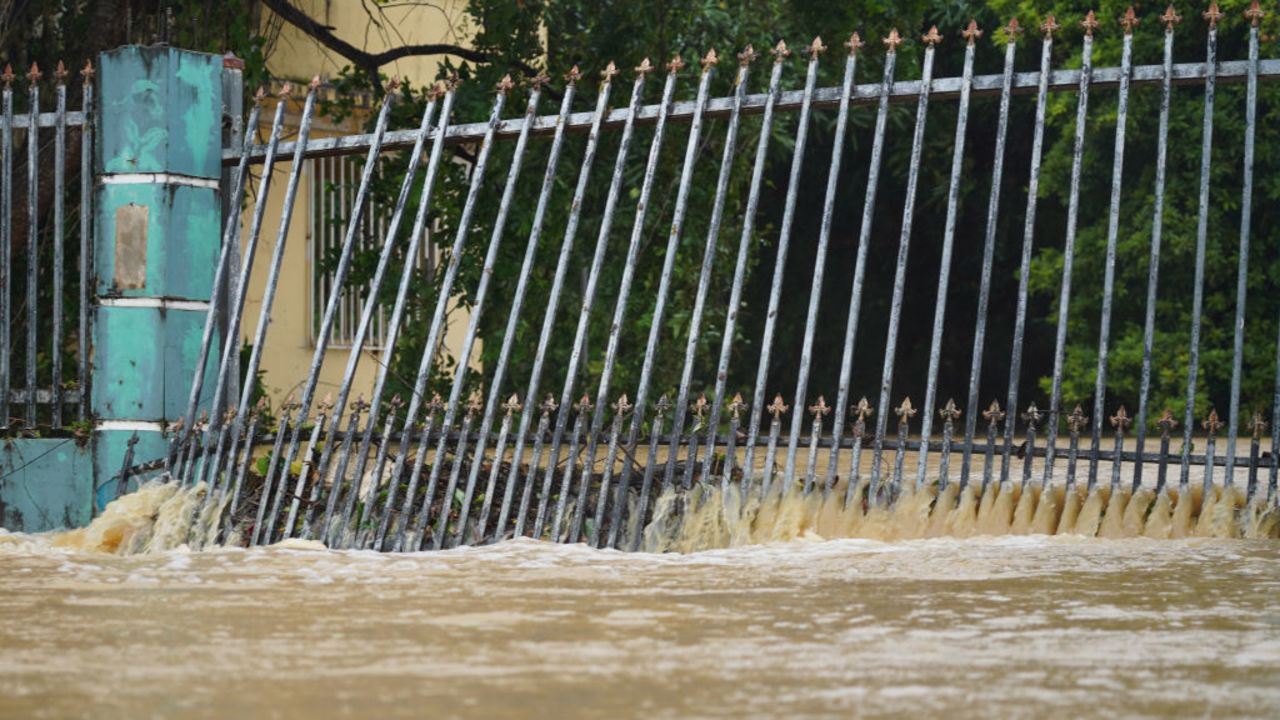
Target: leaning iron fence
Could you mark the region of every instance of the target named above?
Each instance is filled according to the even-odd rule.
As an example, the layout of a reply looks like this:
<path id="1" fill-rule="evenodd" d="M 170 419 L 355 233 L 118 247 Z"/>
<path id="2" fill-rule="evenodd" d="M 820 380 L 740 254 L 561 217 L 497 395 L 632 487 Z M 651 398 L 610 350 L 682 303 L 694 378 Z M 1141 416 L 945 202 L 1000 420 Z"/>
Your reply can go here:
<path id="1" fill-rule="evenodd" d="M 1247 458 L 1238 449 L 1259 80 L 1280 77 L 1280 60 L 1259 58 L 1259 8 L 1249 9 L 1248 59 L 1224 61 L 1217 56 L 1218 8 L 1204 12 L 1208 52 L 1202 62 L 1174 63 L 1176 11 L 1165 12 L 1161 64 L 1134 66 L 1134 10 L 1118 20 L 1124 36 L 1119 67 L 1093 68 L 1095 13 L 1084 17 L 1078 69 L 1055 68 L 1055 19 L 1042 23 L 1039 70 L 1016 69 L 1017 21 L 1006 26 L 1002 73 L 976 76 L 977 24 L 965 28 L 962 74 L 933 78 L 937 28 L 924 35 L 920 79 L 897 79 L 898 31 L 885 36 L 882 76 L 858 83 L 858 61 L 869 52 L 856 33 L 846 42 L 841 85 L 817 88 L 823 41 L 810 42 L 799 88 L 784 89 L 790 51 L 782 41 L 773 49 L 766 93 L 747 93 L 757 55 L 750 46 L 738 55 L 733 95 L 710 98 L 710 79 L 721 61 L 713 50 L 701 59 L 693 100 L 674 100 L 685 67 L 678 56 L 667 65 L 658 103 L 643 102 L 654 68 L 647 60 L 635 68 L 626 105 L 611 108 L 621 72 L 612 63 L 603 71 L 593 111 L 573 112 L 578 69 L 566 75 L 557 114 L 539 115 L 548 78 L 533 78 L 524 111 L 507 118 L 511 80 L 499 83 L 487 122 L 455 123 L 456 78 L 432 93 L 416 129 L 391 130 L 389 92 L 370 133 L 312 140 L 316 84 L 306 95 L 295 140 L 282 141 L 285 102 L 278 102 L 267 141 L 224 156 L 242 179 L 251 163 L 263 166 L 240 259 L 233 252 L 231 222 L 218 274 L 239 273 L 226 336 L 253 335 L 245 378 L 259 371 L 304 159 L 362 153 L 365 158 L 331 283 L 345 288 L 357 242 L 357 227 L 380 155 L 407 151 L 409 160 L 353 334 L 336 396 L 317 397 L 341 292 L 330 293 L 318 329 L 310 371 L 271 429 L 249 383 L 230 399 L 228 380 L 239 366 L 238 348 L 227 345 L 209 379 L 198 362 L 187 413 L 166 457 L 146 466 L 185 484 L 207 483 L 201 513 L 255 545 L 300 535 L 344 547 L 411 550 L 529 536 L 635 549 L 664 497 L 815 495 L 872 507 L 890 504 L 907 491 L 1039 485 L 1141 487 L 1188 496 L 1194 473 L 1203 487 L 1243 483 L 1247 502 L 1275 502 L 1278 463 L 1262 449 L 1268 423 L 1255 412 Z M 1184 417 L 1160 415 L 1158 451 L 1148 451 L 1150 403 L 1172 91 L 1177 84 L 1202 87 L 1204 108 L 1195 268 L 1192 305 Z M 467 191 L 436 281 L 438 293 L 410 393 L 388 398 L 389 363 L 380 363 L 369 395 L 353 398 L 356 372 L 393 265 L 397 235 L 408 222 L 409 256 L 416 256 L 435 201 L 447 145 L 466 142 L 476 146 Z M 1237 287 L 1225 442 L 1217 447 L 1224 420 L 1197 407 L 1216 86 L 1227 81 L 1246 85 Z M 1130 94 L 1145 85 L 1160 93 L 1138 408 L 1133 415 L 1108 400 L 1116 262 Z M 1104 87 L 1118 94 L 1091 415 L 1064 402 L 1063 389 L 1090 97 Z M 1021 380 L 1049 98 L 1053 93 L 1075 93 L 1073 145 L 1047 407 L 1023 403 Z M 913 234 L 930 103 L 957 103 L 938 268 L 924 401 L 895 400 L 894 388 Z M 947 302 L 972 99 L 983 94 L 999 98 L 967 395 L 941 402 L 937 383 L 946 324 L 957 321 Z M 859 345 L 890 104 L 916 104 L 884 346 Z M 987 336 L 1012 96 L 1033 94 L 1035 109 L 1015 293 L 1014 328 L 1008 349 L 989 346 Z M 822 208 L 799 348 L 777 347 L 779 305 L 794 296 L 784 285 L 812 116 L 834 107 L 835 121 Z M 875 114 L 867 171 L 849 304 L 841 318 L 821 318 L 833 220 L 852 111 L 864 107 Z M 514 141 L 464 332 L 445 397 L 428 394 L 429 377 L 440 366 L 448 303 L 458 291 L 458 273 L 497 142 Z M 698 149 L 714 117 L 725 134 L 695 292 L 688 298 L 671 294 L 673 261 L 684 237 Z M 651 298 L 635 297 L 637 260 L 663 143 L 676 123 L 688 126 L 662 266 Z M 767 219 L 775 250 L 767 299 L 744 297 L 774 125 L 781 112 L 797 114 L 781 217 Z M 529 145 L 549 135 L 547 159 L 514 291 L 504 298 L 489 297 L 495 258 L 506 237 L 512 201 Z M 292 158 L 256 324 L 243 317 L 246 281 L 257 260 L 273 166 Z M 747 115 L 760 115 L 749 188 L 736 240 L 721 238 L 732 160 L 754 138 L 737 136 Z M 543 247 L 544 226 L 571 134 L 586 134 L 559 246 Z M 740 309 L 764 300 L 754 385 L 729 386 Z M 468 392 L 482 313 L 508 308 L 496 362 L 485 370 L 486 392 Z M 713 377 L 695 378 L 700 334 L 711 303 L 726 307 Z M 599 225 L 576 307 L 561 308 L 581 226 Z M 606 133 L 618 133 L 604 206 L 588 211 L 584 206 Z M 534 358 L 521 377 L 512 377 L 511 355 L 522 317 L 542 318 Z M 405 265 L 383 333 L 385 347 L 394 348 L 404 332 L 412 269 Z M 840 354 L 832 405 L 810 387 L 814 353 Z M 987 405 L 979 397 L 984 362 L 1003 357 L 1008 352 L 1008 390 Z M 776 354 L 799 355 L 790 401 L 768 383 Z M 562 312 L 578 318 L 564 366 L 546 361 Z M 651 322 L 644 348 L 621 348 L 621 331 L 643 304 Z M 636 208 L 624 253 L 615 254 L 613 220 L 626 197 Z M 637 126 L 653 128 L 639 181 L 628 187 Z M 855 360 L 881 366 L 880 381 L 864 398 L 852 384 Z M 656 387 L 654 361 L 665 352 L 678 359 L 679 384 Z M 586 349 L 592 317 L 613 301 L 604 347 Z M 613 386 L 623 358 L 642 363 L 634 389 Z M 663 341 L 664 324 L 678 311 L 684 316 L 684 343 Z M 1280 447 L 1280 375 L 1270 425 L 1271 448 Z M 600 287 L 605 263 L 622 264 L 616 290 Z M 215 414 L 198 416 L 200 392 L 212 381 Z M 547 296 L 529 297 L 535 275 L 550 282 Z M 715 274 L 729 279 L 727 297 L 712 297 Z M 735 264 L 716 267 L 723 240 Z M 1197 423 L 1205 430 L 1202 454 L 1192 440 Z M 820 336 L 820 322 L 835 322 L 838 331 Z"/>

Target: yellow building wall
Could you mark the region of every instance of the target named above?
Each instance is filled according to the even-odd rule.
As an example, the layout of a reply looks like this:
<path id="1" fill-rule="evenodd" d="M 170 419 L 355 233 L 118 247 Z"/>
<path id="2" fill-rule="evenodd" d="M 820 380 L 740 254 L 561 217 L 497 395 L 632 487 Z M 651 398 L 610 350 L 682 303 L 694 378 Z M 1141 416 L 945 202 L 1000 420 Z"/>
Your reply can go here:
<path id="1" fill-rule="evenodd" d="M 310 313 L 314 271 L 311 252 L 312 166 L 303 169 L 286 239 L 282 265 L 261 363 L 263 387 L 274 409 L 292 393 L 299 392 L 305 383 L 315 349 Z M 465 3 L 444 1 L 434 9 L 421 6 L 385 8 L 391 33 L 368 27 L 369 17 L 358 0 L 294 0 L 310 17 L 331 26 L 338 37 L 374 53 L 395 45 L 446 42 L 466 43 L 458 29 Z M 292 163 L 286 157 L 276 162 L 266 203 L 258 248 L 248 285 L 240 342 L 250 342 L 255 335 L 283 206 L 283 201 Z M 282 26 L 267 63 L 273 77 L 303 81 L 317 74 L 323 77 L 334 75 L 347 62 L 286 23 Z M 401 59 L 383 68 L 384 73 L 404 78 L 420 88 L 436 75 L 439 57 Z M 325 352 L 316 399 L 337 391 L 350 354 L 349 347 L 329 348 Z M 351 396 L 370 395 L 383 352 L 364 350 L 358 367 Z M 317 111 L 312 128 L 312 138 L 362 132 L 362 119 L 356 116 L 337 125 Z M 451 308 L 442 351 L 457 356 L 469 317 L 466 311 Z M 282 141 L 296 138 L 302 89 L 287 109 Z M 264 142 L 269 135 L 275 100 L 265 101 L 255 142 Z M 254 166 L 248 194 L 253 199 L 260 187 L 262 167 Z M 242 213 L 242 229 L 248 232 L 254 207 L 250 201 Z M 480 356 L 479 342 L 471 358 Z M 410 207 L 405 223 L 413 221 Z M 385 281 L 398 283 L 398 276 Z M 264 16 L 264 26 L 273 20 Z"/>

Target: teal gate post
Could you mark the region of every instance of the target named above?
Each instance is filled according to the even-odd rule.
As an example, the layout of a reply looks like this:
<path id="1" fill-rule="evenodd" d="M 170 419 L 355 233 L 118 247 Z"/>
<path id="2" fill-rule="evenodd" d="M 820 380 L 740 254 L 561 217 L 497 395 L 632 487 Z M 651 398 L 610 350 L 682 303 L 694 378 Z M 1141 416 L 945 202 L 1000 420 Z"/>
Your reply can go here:
<path id="1" fill-rule="evenodd" d="M 220 185 L 223 136 L 223 57 L 173 48 L 126 46 L 100 55 L 99 140 L 95 157 L 95 234 L 96 302 L 91 408 L 96 417 L 94 505 L 98 511 L 119 493 L 116 477 L 130 437 L 138 433 L 133 462 L 142 463 L 162 457 L 167 447 L 165 428 L 184 414 L 213 288 L 223 213 Z M 210 366 L 219 353 L 210 352 Z"/>

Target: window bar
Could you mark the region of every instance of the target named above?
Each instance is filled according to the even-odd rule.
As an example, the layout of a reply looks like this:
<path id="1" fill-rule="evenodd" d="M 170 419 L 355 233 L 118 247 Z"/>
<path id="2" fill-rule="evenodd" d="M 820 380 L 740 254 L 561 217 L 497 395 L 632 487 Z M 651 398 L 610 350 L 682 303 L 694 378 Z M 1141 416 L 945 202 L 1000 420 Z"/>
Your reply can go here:
<path id="1" fill-rule="evenodd" d="M 1242 183 L 1236 313 L 1233 340 L 1233 360 L 1230 392 L 1228 426 L 1224 484 L 1229 488 L 1234 486 L 1234 470 L 1236 462 L 1236 449 L 1240 411 L 1240 391 L 1243 356 L 1251 225 L 1257 105 L 1257 89 L 1259 54 L 1259 24 L 1264 14 L 1256 0 L 1244 14 L 1250 22 L 1245 130 L 1243 154 Z"/>
<path id="2" fill-rule="evenodd" d="M 783 495 L 789 494 L 794 488 L 798 447 L 802 430 L 814 341 L 817 330 L 817 319 L 820 303 L 841 164 L 848 126 L 849 100 L 854 88 L 859 44 L 851 44 L 845 62 L 832 148 L 828 169 L 823 208 L 809 292 L 809 298 L 801 347 L 797 380 L 792 406 L 796 409 L 791 418 L 782 488 Z M 819 38 L 815 37 L 809 49 L 810 57 L 815 58 L 826 49 Z M 812 489 L 811 474 L 806 472 L 805 495 Z M 820 435 L 823 414 L 815 414 L 817 431 Z"/>
<path id="3" fill-rule="evenodd" d="M 1140 379 L 1139 404 L 1135 427 L 1138 452 L 1134 462 L 1132 488 L 1134 493 L 1141 486 L 1147 429 L 1157 293 L 1163 224 L 1164 199 L 1167 164 L 1168 125 L 1171 101 L 1171 86 L 1174 28 L 1181 20 L 1171 4 L 1160 19 L 1165 26 L 1163 57 L 1164 74 L 1162 84 L 1157 140 L 1153 218 L 1143 339 L 1143 355 Z M 1162 458 L 1167 449 L 1162 438 Z M 1162 463 L 1161 477 L 1167 471 Z M 1165 483 L 1159 482 L 1161 489 Z"/>
<path id="4" fill-rule="evenodd" d="M 1213 121 L 1217 66 L 1217 22 L 1223 16 L 1215 2 L 1202 15 L 1209 24 L 1207 38 L 1206 60 L 1204 66 L 1204 104 L 1196 252 L 1189 347 L 1189 357 L 1183 441 L 1181 453 L 1180 496 L 1189 488 L 1192 440 L 1196 420 L 1195 405 L 1199 366 L 1200 338 L 1209 214 L 1209 190 L 1212 149 Z"/>
<path id="5" fill-rule="evenodd" d="M 1005 28 L 1006 43 L 991 185 L 988 203 L 984 245 L 966 409 L 959 485 L 958 489 L 961 493 L 968 485 L 979 407 L 979 387 L 981 378 L 996 235 L 1007 137 L 1011 90 L 1013 80 L 1017 39 L 1022 31 L 1017 20 L 1013 18 Z M 1046 31 L 1042 46 L 1040 81 L 1037 98 L 1037 118 L 1043 118 L 1048 91 L 1047 86 L 1051 59 L 1052 35 L 1047 29 L 1057 27 L 1051 16 L 1045 22 Z M 1032 151 L 1033 161 L 1042 142 L 1043 122 L 1037 122 Z M 1033 182 L 1038 184 L 1038 162 L 1032 163 L 1037 172 L 1033 174 Z M 1051 408 L 1050 419 L 1052 424 L 1053 413 Z"/>
<path id="6" fill-rule="evenodd" d="M 549 478 L 559 461 L 561 441 L 568 422 L 567 408 L 575 389 L 588 338 L 589 322 L 593 309 L 613 219 L 624 177 L 624 172 L 634 131 L 634 122 L 628 122 L 622 131 L 591 263 L 588 273 L 571 353 L 566 370 L 560 401 L 561 407 L 552 436 L 547 472 Z M 633 84 L 628 116 L 632 118 L 642 103 L 645 74 L 638 74 Z M 561 488 L 562 502 L 573 489 L 573 479 L 577 458 L 576 454 L 571 456 L 566 464 Z M 583 507 L 581 500 L 575 507 L 575 514 L 568 534 L 576 540 L 581 524 Z M 604 72 L 608 82 L 619 72 L 611 62 Z M 553 537 L 558 537 L 562 519 L 559 509 L 554 524 Z M 590 466 L 583 469 L 582 483 L 585 489 L 590 480 Z M 586 417 L 580 417 L 578 422 L 586 422 Z"/>
<path id="7" fill-rule="evenodd" d="M 1094 422 L 1090 453 L 1090 485 L 1094 484 L 1098 469 L 1098 459 L 1102 438 L 1102 422 L 1106 408 L 1106 386 L 1111 324 L 1114 295 L 1114 282 L 1121 195 L 1123 184 L 1123 174 L 1132 50 L 1132 29 L 1139 22 L 1131 6 L 1120 21 L 1124 29 L 1122 52 L 1120 85 L 1118 97 L 1109 211 L 1101 314 L 1094 397 Z M 1112 491 L 1118 490 L 1120 461 L 1112 462 Z M 1127 414 L 1117 414 L 1127 422 Z"/>
<path id="8" fill-rule="evenodd" d="M 754 473 L 754 455 L 763 414 L 767 411 L 765 397 L 774 336 L 793 224 L 807 138 L 810 114 L 816 81 L 819 55 L 813 52 L 808 62 L 803 98 L 797 123 L 784 209 L 777 245 L 777 251 L 764 328 L 760 346 L 760 354 L 747 433 L 744 472 L 749 475 Z M 766 466 L 763 487 L 766 495 L 769 488 L 772 469 Z M 780 405 L 782 400 L 777 399 L 769 408 Z M 777 414 L 773 419 L 776 426 Z"/>
<path id="9" fill-rule="evenodd" d="M 921 430 L 921 444 L 917 471 L 916 490 L 920 491 L 925 487 L 928 468 L 929 443 L 933 428 L 933 411 L 937 398 L 937 386 L 951 266 L 965 145 L 976 40 L 982 33 L 972 19 L 963 34 L 966 42 L 961 89 L 954 136 L 952 164 L 949 186 L 936 304 L 933 322 Z"/>
<path id="10" fill-rule="evenodd" d="M 887 407 L 890 401 L 897 341 L 902 306 L 905 294 L 906 271 L 914 212 L 915 198 L 921 160 L 923 137 L 926 125 L 929 94 L 932 81 L 932 73 L 935 44 L 941 40 L 934 26 L 922 40 L 926 44 L 922 72 L 922 91 L 919 95 L 899 244 L 897 256 L 893 294 L 891 303 L 881 382 L 880 407 Z M 874 504 L 880 502 L 880 464 L 888 414 L 881 413 L 877 418 L 870 483 L 870 496 Z M 886 40 L 889 55 L 896 55 L 896 50 L 901 41 L 894 30 Z M 889 496 L 890 500 L 897 496 L 901 477 L 899 463 L 895 467 L 895 474 Z"/>
<path id="11" fill-rule="evenodd" d="M 397 239 L 407 203 L 414 184 L 431 127 L 438 99 L 433 93 L 427 103 L 420 121 L 418 132 L 392 212 L 390 220 L 382 229 L 383 242 L 377 266 L 367 286 L 366 294 L 355 336 L 350 338 L 348 355 L 332 415 L 329 434 L 334 434 L 345 412 L 355 374 L 370 332 L 375 315 L 380 315 L 381 304 L 378 296 L 397 248 Z M 336 503 L 345 483 L 346 469 L 352 445 L 349 441 L 344 447 L 319 526 L 327 537 L 336 529 L 330 527 L 330 520 L 336 509 Z M 318 466 L 320 479 L 328 477 L 332 454 L 332 443 L 325 443 Z M 367 421 L 368 427 L 373 427 L 378 419 L 376 412 L 370 412 Z M 388 95 L 394 94 L 397 88 L 394 83 L 388 88 Z M 354 481 L 358 490 L 361 477 L 357 476 Z"/>
<path id="12" fill-rule="evenodd" d="M 729 300 L 726 309 L 725 329 L 723 333 L 707 432 L 708 459 L 714 455 L 721 407 L 726 391 L 729 362 L 735 339 L 737 318 L 742 302 L 742 294 L 749 254 L 754 241 L 755 220 L 773 122 L 774 108 L 779 91 L 783 60 L 786 56 L 786 45 L 780 41 L 773 52 L 775 57 L 768 86 L 745 209 L 742 214 L 742 225 Z M 727 493 L 731 470 L 736 459 L 732 458 L 740 417 L 731 424 L 726 468 L 722 476 L 722 494 Z M 618 497 L 623 499 L 630 475 L 630 463 L 624 469 Z M 749 45 L 744 53 L 739 55 L 740 62 L 750 63 L 757 56 Z M 739 414 L 746 406 L 737 393 L 730 412 Z M 621 524 L 620 507 L 615 512 L 613 524 L 615 529 Z M 744 472 L 742 481 L 744 494 L 750 483 L 749 474 Z M 631 435 L 627 447 L 634 449 L 638 428 Z M 708 475 L 708 469 L 704 465 L 704 477 Z"/>
<path id="13" fill-rule="evenodd" d="M 1078 224 L 1080 187 L 1087 120 L 1088 93 L 1092 77 L 1092 55 L 1093 31 L 1099 25 L 1091 12 L 1081 24 L 1086 30 L 1082 50 L 1082 65 L 1078 95 L 1066 232 L 1063 251 L 1063 267 L 1058 305 L 1053 376 L 1050 397 L 1049 425 L 1046 435 L 1046 465 L 1045 486 L 1052 480 L 1052 458 L 1056 445 L 1057 419 L 1061 411 L 1062 397 L 1062 380 L 1065 361 L 1066 339 L 1075 244 Z M 1038 187 L 1038 161 L 1035 166 L 1036 182 L 1029 191 L 1028 204 L 1027 235 L 1020 281 L 1020 307 L 1018 322 L 1022 324 L 1025 308 L 1025 291 L 1029 269 L 1027 261 L 1031 245 L 1035 199 L 1034 192 Z M 1017 392 L 1017 374 L 1012 374 L 1009 397 L 1014 398 Z M 1020 364 L 1021 336 L 1019 331 L 1016 350 Z M 1075 456 L 1073 452 L 1069 477 L 1074 478 Z M 1095 408 L 1095 415 L 1101 417 L 1103 409 Z M 1006 429 L 1006 438 L 1011 438 L 1011 432 Z M 1005 452 L 1009 451 L 1009 443 L 1006 439 Z"/>

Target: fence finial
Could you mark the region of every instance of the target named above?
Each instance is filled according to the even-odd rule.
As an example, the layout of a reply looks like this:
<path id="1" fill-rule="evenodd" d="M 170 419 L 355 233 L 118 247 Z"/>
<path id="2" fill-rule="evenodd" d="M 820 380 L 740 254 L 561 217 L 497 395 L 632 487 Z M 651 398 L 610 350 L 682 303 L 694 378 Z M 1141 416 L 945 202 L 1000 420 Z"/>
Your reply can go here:
<path id="1" fill-rule="evenodd" d="M 677 74 L 683 70 L 686 65 L 679 53 L 676 53 L 673 57 L 666 65 L 668 72 L 672 74 Z"/>
<path id="2" fill-rule="evenodd" d="M 1173 5 L 1171 3 L 1167 8 L 1165 12 L 1160 18 L 1161 22 L 1165 25 L 1167 31 L 1172 31 L 1174 27 L 1181 22 L 1182 18 L 1177 13 Z"/>
<path id="3" fill-rule="evenodd" d="M 699 61 L 703 72 L 709 72 L 713 67 L 719 63 L 719 58 L 714 48 L 708 50 L 706 54 Z"/>
<path id="4" fill-rule="evenodd" d="M 286 100 L 291 96 L 293 88 L 291 83 L 287 81 L 282 84 L 282 85 L 277 93 L 278 98 L 282 100 Z"/>
<path id="5" fill-rule="evenodd" d="M 981 37 L 983 32 L 978 26 L 975 19 L 971 19 L 965 30 L 961 32 L 961 36 L 966 40 L 967 45 L 971 46 L 975 44 L 977 39 Z"/>
<path id="6" fill-rule="evenodd" d="M 826 51 L 827 47 L 823 43 L 820 36 L 815 36 L 809 45 L 806 50 L 812 60 L 822 53 Z"/>
<path id="7" fill-rule="evenodd" d="M 593 408 L 589 395 L 585 392 L 584 393 L 578 402 L 574 407 L 579 414 L 583 414 L 591 412 Z"/>
<path id="8" fill-rule="evenodd" d="M 449 91 L 456 91 L 460 85 L 462 80 L 457 72 L 451 72 L 445 81 L 446 89 Z"/>
<path id="9" fill-rule="evenodd" d="M 1093 32 L 1099 27 L 1099 22 L 1097 21 L 1095 12 L 1091 9 L 1081 22 L 1081 26 L 1085 31 L 1086 36 L 1091 38 L 1093 36 Z"/>
<path id="10" fill-rule="evenodd" d="M 855 31 L 851 35 L 849 39 L 843 44 L 848 50 L 851 55 L 856 55 L 860 49 L 864 47 L 865 43 L 861 39 L 859 34 Z"/>
<path id="11" fill-rule="evenodd" d="M 433 414 L 443 408 L 444 403 L 439 393 L 434 393 L 430 401 L 426 404 L 429 414 Z"/>
<path id="12" fill-rule="evenodd" d="M 630 411 L 633 406 L 629 402 L 626 393 L 623 393 L 614 404 L 613 407 L 617 415 L 622 415 Z"/>
<path id="13" fill-rule="evenodd" d="M 502 406 L 503 409 L 507 415 L 511 415 L 512 413 L 519 412 L 522 408 L 519 402 L 518 393 L 513 393 Z"/>
<path id="14" fill-rule="evenodd" d="M 909 397 L 905 397 L 899 407 L 894 410 L 895 414 L 899 416 L 900 420 L 900 424 L 906 424 L 910 419 L 916 415 L 918 411 L 914 408 Z"/>
<path id="15" fill-rule="evenodd" d="M 384 90 L 383 102 L 389 102 L 390 100 L 398 90 L 401 84 L 401 80 L 398 78 L 393 76 L 389 78 Z"/>
<path id="16" fill-rule="evenodd" d="M 705 393 L 700 393 L 698 398 L 690 405 L 690 408 L 693 412 L 696 418 L 701 421 L 708 406 Z"/>
<path id="17" fill-rule="evenodd" d="M 784 40 L 780 40 L 771 51 L 775 63 L 780 63 L 791 54 Z"/>
<path id="18" fill-rule="evenodd" d="M 505 95 L 513 89 L 515 85 L 510 75 L 511 74 L 505 74 L 501 80 L 496 84 L 495 88 L 498 94 Z"/>
<path id="19" fill-rule="evenodd" d="M 1212 435 L 1215 435 L 1223 426 L 1215 409 L 1211 409 L 1209 415 L 1202 423 L 1202 427 Z"/>
<path id="20" fill-rule="evenodd" d="M 930 29 L 921 39 L 927 46 L 932 47 L 941 42 L 942 38 L 937 29 L 936 24 L 930 28 Z"/>
<path id="21" fill-rule="evenodd" d="M 1023 29 L 1018 19 L 1014 16 L 1003 29 L 1007 39 L 1007 43 L 1014 44 L 1023 33 Z"/>
<path id="22" fill-rule="evenodd" d="M 1251 419 L 1249 426 L 1252 432 L 1252 435 L 1255 440 L 1260 439 L 1261 434 L 1267 429 L 1268 425 L 1262 416 L 1260 412 L 1255 411 Z"/>
<path id="23" fill-rule="evenodd" d="M 637 74 L 643 77 L 648 75 L 654 68 L 649 58 L 645 57 L 638 66 L 633 69 Z"/>
<path id="24" fill-rule="evenodd" d="M 1033 427 L 1037 426 L 1043 417 L 1043 413 L 1038 408 L 1033 400 L 1022 416 L 1023 420 Z"/>
<path id="25" fill-rule="evenodd" d="M 660 416 L 670 411 L 672 407 L 672 405 L 667 394 L 663 394 L 655 405 L 655 413 Z"/>
<path id="26" fill-rule="evenodd" d="M 741 413 L 746 407 L 740 392 L 735 394 L 728 407 L 732 417 L 736 420 L 740 418 Z"/>
<path id="27" fill-rule="evenodd" d="M 314 93 L 318 90 L 321 85 L 321 79 L 319 74 L 314 75 L 308 85 L 308 94 Z"/>
<path id="28" fill-rule="evenodd" d="M 1122 432 L 1132 423 L 1132 419 L 1128 415 L 1126 407 L 1121 405 L 1114 416 L 1110 418 L 1111 425 L 1121 432 Z"/>
<path id="29" fill-rule="evenodd" d="M 1201 15 L 1209 24 L 1209 28 L 1211 31 L 1216 30 L 1218 21 L 1223 17 L 1223 13 L 1220 10 L 1216 2 L 1212 2 L 1207 10 Z"/>
<path id="30" fill-rule="evenodd" d="M 1051 14 L 1046 17 L 1045 21 L 1041 24 L 1040 28 L 1046 39 L 1050 38 L 1061 28 L 1054 15 Z"/>
<path id="31" fill-rule="evenodd" d="M 54 75 L 58 85 L 64 85 L 67 77 L 69 73 L 68 73 L 62 60 L 59 60 L 55 69 Z"/>
<path id="32" fill-rule="evenodd" d="M 983 417 L 992 423 L 997 423 L 1004 419 L 1005 415 L 1000 406 L 997 400 L 993 400 L 989 407 L 984 411 L 982 413 Z"/>
<path id="33" fill-rule="evenodd" d="M 611 60 L 601 72 L 601 78 L 604 83 L 611 83 L 614 77 L 619 74 L 616 64 Z"/>
<path id="34" fill-rule="evenodd" d="M 16 76 L 15 75 L 10 64 L 6 64 L 2 75 L 0 73 L 0 79 L 4 84 L 6 89 L 10 88 L 12 83 Z"/>
<path id="35" fill-rule="evenodd" d="M 758 54 L 754 49 L 752 45 L 748 44 L 745 49 L 737 54 L 739 65 L 744 67 L 749 65 L 760 56 Z"/>
<path id="36" fill-rule="evenodd" d="M 953 398 L 949 398 L 943 408 L 939 410 L 940 417 L 945 421 L 953 422 L 961 417 L 962 413 L 955 403 Z"/>
<path id="37" fill-rule="evenodd" d="M 882 41 L 885 45 L 887 49 L 887 53 L 895 53 L 897 49 L 903 42 L 901 37 L 896 28 L 892 28 L 889 33 Z"/>
<path id="38" fill-rule="evenodd" d="M 439 82 L 435 82 L 427 94 L 428 99 L 432 101 L 436 101 L 445 94 L 445 90 L 443 84 Z"/>
<path id="39" fill-rule="evenodd" d="M 869 403 L 866 397 L 862 396 L 856 405 L 853 410 L 854 413 L 860 421 L 864 421 L 869 416 L 874 413 L 874 409 Z"/>
<path id="40" fill-rule="evenodd" d="M 1126 35 L 1131 35 L 1134 27 L 1139 24 L 1139 20 L 1136 15 L 1134 8 L 1130 6 L 1122 17 L 1119 22 L 1124 29 Z"/>
<path id="41" fill-rule="evenodd" d="M 1259 26 L 1260 22 L 1266 13 L 1260 8 L 1260 4 L 1258 0 L 1253 0 L 1250 7 L 1244 13 L 1245 17 L 1250 21 L 1251 27 L 1255 28 Z"/>
<path id="42" fill-rule="evenodd" d="M 781 394 L 776 394 L 774 401 L 765 409 L 776 419 L 786 412 L 790 409 L 784 402 Z"/>
<path id="43" fill-rule="evenodd" d="M 43 76 L 42 72 L 39 69 L 37 64 L 33 62 L 29 71 L 27 77 L 31 85 L 34 87 Z"/>
<path id="44" fill-rule="evenodd" d="M 528 79 L 528 83 L 535 91 L 539 91 L 545 85 L 550 81 L 550 77 L 544 72 L 540 71 L 533 77 Z"/>
<path id="45" fill-rule="evenodd" d="M 825 417 L 830 413 L 831 409 L 825 402 L 825 399 L 823 395 L 819 395 L 817 402 L 808 408 L 810 413 L 818 417 Z"/>
<path id="46" fill-rule="evenodd" d="M 1079 433 L 1088 422 L 1088 417 L 1084 414 L 1081 406 L 1077 404 L 1068 418 L 1068 425 L 1073 432 Z"/>
<path id="47" fill-rule="evenodd" d="M 575 84 L 582 76 L 579 66 L 575 64 L 571 68 L 565 75 L 564 78 L 567 83 L 571 85 Z"/>
<path id="48" fill-rule="evenodd" d="M 1170 431 L 1176 428 L 1178 424 L 1174 418 L 1170 409 L 1165 408 L 1164 412 L 1156 423 L 1156 425 L 1162 429 L 1162 431 Z"/>
<path id="49" fill-rule="evenodd" d="M 552 394 L 548 393 L 540 407 L 544 414 L 553 412 L 559 407 Z"/>

